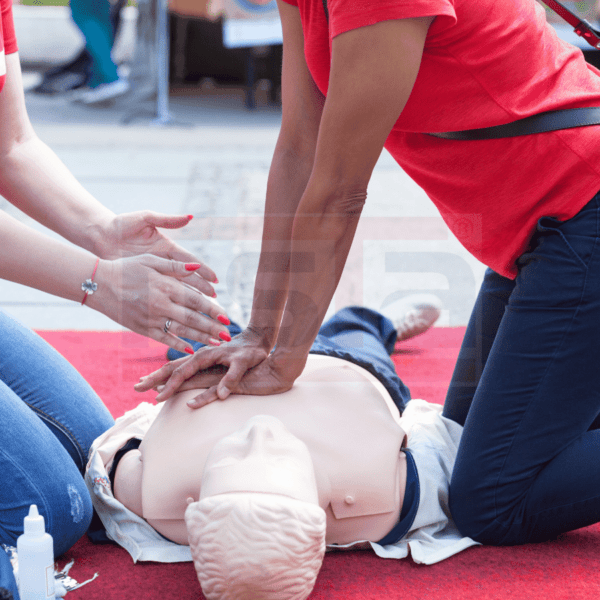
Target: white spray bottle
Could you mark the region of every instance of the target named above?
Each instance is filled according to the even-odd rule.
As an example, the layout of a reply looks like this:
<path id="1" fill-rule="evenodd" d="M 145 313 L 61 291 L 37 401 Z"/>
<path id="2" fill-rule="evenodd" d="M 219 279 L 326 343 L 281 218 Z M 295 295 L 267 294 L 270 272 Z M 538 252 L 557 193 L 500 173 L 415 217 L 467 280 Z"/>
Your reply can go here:
<path id="1" fill-rule="evenodd" d="M 30 508 L 29 515 L 24 518 L 24 533 L 17 540 L 18 574 L 18 587 L 21 600 L 55 600 L 54 581 L 54 562 L 52 537 L 45 530 L 44 517 L 38 513 L 37 505 L 33 504 Z"/>

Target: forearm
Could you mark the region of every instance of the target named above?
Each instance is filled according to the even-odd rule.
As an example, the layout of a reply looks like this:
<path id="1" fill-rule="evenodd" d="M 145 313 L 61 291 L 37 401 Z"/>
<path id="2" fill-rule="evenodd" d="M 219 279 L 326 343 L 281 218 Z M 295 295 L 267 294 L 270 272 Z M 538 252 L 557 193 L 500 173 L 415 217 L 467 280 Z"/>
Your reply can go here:
<path id="1" fill-rule="evenodd" d="M 351 188 L 317 188 L 311 180 L 297 212 L 293 227 L 289 288 L 287 300 L 279 333 L 274 358 L 285 364 L 285 370 L 295 377 L 301 373 L 307 356 L 330 304 L 342 274 L 366 198 L 366 186 L 362 190 Z M 320 214 L 318 207 L 325 207 Z"/>
<path id="2" fill-rule="evenodd" d="M 268 181 L 263 230 L 261 251 L 254 292 L 250 328 L 260 332 L 270 350 L 276 339 L 288 294 L 292 229 L 296 212 L 310 176 L 314 159 L 314 143 L 305 143 L 287 144 L 280 141 L 275 150 Z"/>
<path id="3" fill-rule="evenodd" d="M 0 238 L 5 249 L 0 255 L 0 278 L 19 283 L 70 300 L 79 301 L 83 299 L 84 293 L 81 289 L 81 283 L 91 277 L 96 258 L 86 251 L 52 239 L 31 229 L 0 211 Z"/>
<path id="4" fill-rule="evenodd" d="M 97 201 L 75 178 L 54 152 L 32 132 L 19 142 L 14 143 L 6 153 L 0 157 L 0 194 L 18 208 L 31 217 L 75 244 L 99 256 L 104 256 L 102 228 L 114 217 L 114 213 Z"/>

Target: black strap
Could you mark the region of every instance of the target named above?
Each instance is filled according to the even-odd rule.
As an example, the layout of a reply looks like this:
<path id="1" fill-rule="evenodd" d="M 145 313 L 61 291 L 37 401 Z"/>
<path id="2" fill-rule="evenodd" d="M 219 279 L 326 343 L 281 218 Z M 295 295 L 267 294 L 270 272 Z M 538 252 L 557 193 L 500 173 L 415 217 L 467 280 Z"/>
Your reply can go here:
<path id="1" fill-rule="evenodd" d="M 322 2 L 324 9 L 325 14 L 327 22 L 329 22 L 329 13 L 327 4 L 327 0 L 322 0 Z"/>
<path id="2" fill-rule="evenodd" d="M 435 137 L 452 140 L 486 140 L 521 136 L 559 130 L 600 124 L 600 107 L 587 107 L 581 108 L 558 110 L 541 113 L 498 126 L 461 131 L 429 133 L 427 134 Z"/>

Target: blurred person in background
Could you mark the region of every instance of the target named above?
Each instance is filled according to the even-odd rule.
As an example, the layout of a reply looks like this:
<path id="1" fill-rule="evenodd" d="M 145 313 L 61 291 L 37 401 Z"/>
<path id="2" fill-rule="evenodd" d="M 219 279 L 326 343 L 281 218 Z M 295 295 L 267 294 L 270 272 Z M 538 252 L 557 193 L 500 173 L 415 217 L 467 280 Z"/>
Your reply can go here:
<path id="1" fill-rule="evenodd" d="M 89 69 L 90 76 L 84 89 L 76 96 L 77 100 L 85 104 L 92 104 L 112 99 L 125 94 L 130 88 L 129 82 L 126 76 L 119 72 L 111 56 L 111 52 L 115 39 L 116 29 L 111 19 L 111 5 L 109 0 L 70 0 L 72 16 L 74 21 L 84 35 L 86 42 L 86 48 L 91 58 L 91 63 Z"/>
<path id="2" fill-rule="evenodd" d="M 60 93 L 82 88 L 75 98 L 82 103 L 91 104 L 115 98 L 126 93 L 129 89 L 128 79 L 113 61 L 111 54 L 121 20 L 121 10 L 128 0 L 116 0 L 112 3 L 108 0 L 70 0 L 71 16 L 85 38 L 85 47 L 67 64 L 57 66 L 44 73 L 43 80 L 34 90 L 39 93 L 50 94 Z"/>

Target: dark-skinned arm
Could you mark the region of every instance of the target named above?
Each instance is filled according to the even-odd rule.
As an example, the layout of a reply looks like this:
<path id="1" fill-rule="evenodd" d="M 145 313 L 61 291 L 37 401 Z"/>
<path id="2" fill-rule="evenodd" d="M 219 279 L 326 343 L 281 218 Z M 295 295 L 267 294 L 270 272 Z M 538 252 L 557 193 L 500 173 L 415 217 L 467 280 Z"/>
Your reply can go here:
<path id="1" fill-rule="evenodd" d="M 288 298 L 283 319 L 290 325 L 280 331 L 275 352 L 270 359 L 275 370 L 283 381 L 293 381 L 302 371 L 309 351 L 340 279 L 367 194 L 367 186 L 388 135 L 407 102 L 418 73 L 426 35 L 432 18 L 420 18 L 386 21 L 344 33 L 333 39 L 331 72 L 328 94 L 321 121 L 313 170 L 295 217 L 292 235 L 292 254 Z M 310 248 L 315 249 L 311 264 L 306 264 L 310 259 Z"/>

